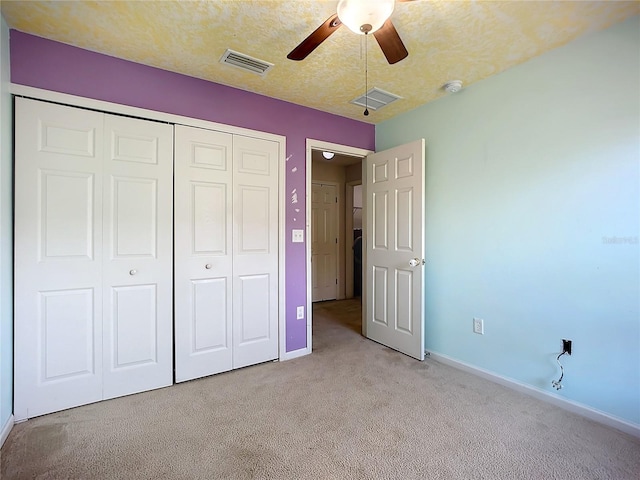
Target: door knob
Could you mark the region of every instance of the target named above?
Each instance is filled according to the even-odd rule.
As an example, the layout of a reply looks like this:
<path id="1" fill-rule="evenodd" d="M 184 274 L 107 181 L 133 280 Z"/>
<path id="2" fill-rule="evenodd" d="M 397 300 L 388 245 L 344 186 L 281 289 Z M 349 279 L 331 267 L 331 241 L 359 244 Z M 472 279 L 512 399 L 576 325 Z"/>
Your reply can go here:
<path id="1" fill-rule="evenodd" d="M 207 269 L 211 269 L 212 267 L 212 265 L 210 264 L 206 264 L 205 267 Z"/>
<path id="2" fill-rule="evenodd" d="M 415 267 L 419 265 L 424 265 L 425 263 L 424 259 L 414 258 L 409 261 L 409 265 L 412 267 Z"/>
<path id="3" fill-rule="evenodd" d="M 129 271 L 129 274 L 132 276 L 137 274 L 137 270 L 133 269 Z"/>

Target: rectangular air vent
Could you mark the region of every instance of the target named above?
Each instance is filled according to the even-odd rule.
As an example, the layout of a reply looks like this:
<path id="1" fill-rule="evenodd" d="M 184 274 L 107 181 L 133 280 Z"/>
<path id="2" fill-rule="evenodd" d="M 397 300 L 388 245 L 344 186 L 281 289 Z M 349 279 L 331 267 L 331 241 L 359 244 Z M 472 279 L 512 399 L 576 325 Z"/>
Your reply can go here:
<path id="1" fill-rule="evenodd" d="M 349 102 L 363 107 L 367 106 L 369 109 L 374 111 L 386 106 L 402 97 L 393 94 L 374 87 L 365 94 Z M 366 104 L 365 101 L 365 96 L 366 98 Z"/>
<path id="2" fill-rule="evenodd" d="M 257 59 L 249 56 L 229 49 L 227 49 L 220 60 L 221 63 L 229 65 L 264 76 L 269 69 L 275 65 L 259 59 Z"/>

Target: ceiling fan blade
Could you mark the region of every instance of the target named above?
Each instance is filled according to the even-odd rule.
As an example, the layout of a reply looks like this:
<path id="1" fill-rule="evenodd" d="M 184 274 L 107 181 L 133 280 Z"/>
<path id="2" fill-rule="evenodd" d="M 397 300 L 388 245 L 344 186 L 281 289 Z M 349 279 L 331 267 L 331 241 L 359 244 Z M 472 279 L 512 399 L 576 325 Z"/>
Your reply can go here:
<path id="1" fill-rule="evenodd" d="M 390 19 L 385 22 L 381 28 L 373 33 L 389 64 L 395 64 L 408 56 L 408 52 Z"/>
<path id="2" fill-rule="evenodd" d="M 336 13 L 327 19 L 324 23 L 313 32 L 294 49 L 287 56 L 288 59 L 299 61 L 304 59 L 335 31 L 342 25 Z"/>

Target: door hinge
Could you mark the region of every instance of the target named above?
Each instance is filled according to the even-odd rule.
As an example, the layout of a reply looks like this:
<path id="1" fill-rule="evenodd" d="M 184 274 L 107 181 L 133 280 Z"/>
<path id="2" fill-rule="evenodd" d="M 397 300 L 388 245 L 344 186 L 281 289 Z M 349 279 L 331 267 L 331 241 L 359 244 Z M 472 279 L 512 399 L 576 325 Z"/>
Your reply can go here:
<path id="1" fill-rule="evenodd" d="M 335 282 L 337 286 L 338 281 L 337 283 L 337 278 L 335 281 Z"/>
<path id="2" fill-rule="evenodd" d="M 338 243 L 338 239 L 336 237 L 335 241 L 336 245 Z"/>

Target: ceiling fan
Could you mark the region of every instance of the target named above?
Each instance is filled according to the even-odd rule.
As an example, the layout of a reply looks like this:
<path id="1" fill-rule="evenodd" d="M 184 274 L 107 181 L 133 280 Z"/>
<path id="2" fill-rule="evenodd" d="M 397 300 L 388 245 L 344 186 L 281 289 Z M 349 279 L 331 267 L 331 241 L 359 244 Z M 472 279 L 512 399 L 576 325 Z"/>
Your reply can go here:
<path id="1" fill-rule="evenodd" d="M 287 55 L 288 59 L 300 61 L 304 59 L 335 31 L 343 24 L 355 33 L 367 35 L 373 33 L 389 64 L 395 64 L 408 56 L 408 52 L 390 19 L 395 4 L 395 0 L 339 0 L 337 7 L 337 12 L 331 16 Z M 399 2 L 412 0 L 396 0 Z"/>

